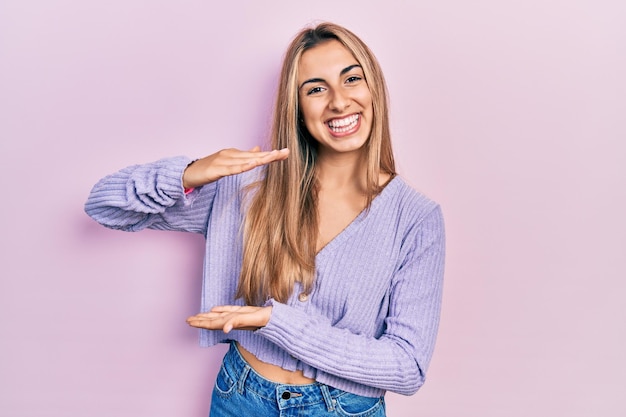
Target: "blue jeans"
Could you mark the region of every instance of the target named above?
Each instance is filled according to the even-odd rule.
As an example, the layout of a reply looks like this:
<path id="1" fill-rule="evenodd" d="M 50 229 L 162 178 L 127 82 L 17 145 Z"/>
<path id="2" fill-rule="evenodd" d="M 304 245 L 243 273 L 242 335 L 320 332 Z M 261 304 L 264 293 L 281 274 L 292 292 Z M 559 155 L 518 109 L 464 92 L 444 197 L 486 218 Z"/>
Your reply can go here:
<path id="1" fill-rule="evenodd" d="M 233 342 L 223 360 L 212 395 L 210 417 L 254 417 L 273 416 L 288 417 L 305 416 L 309 417 L 322 416 L 385 417 L 384 397 L 375 398 L 356 395 L 319 383 L 300 385 L 279 384 L 266 379 L 255 372 L 240 354 Z"/>

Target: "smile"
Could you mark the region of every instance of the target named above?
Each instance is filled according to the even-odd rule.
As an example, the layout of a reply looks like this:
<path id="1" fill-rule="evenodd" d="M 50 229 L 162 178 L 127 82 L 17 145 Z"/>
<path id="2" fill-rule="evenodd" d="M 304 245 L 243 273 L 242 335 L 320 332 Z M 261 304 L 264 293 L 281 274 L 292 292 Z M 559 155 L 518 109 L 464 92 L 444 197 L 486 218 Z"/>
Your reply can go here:
<path id="1" fill-rule="evenodd" d="M 358 126 L 360 118 L 360 114 L 353 114 L 346 117 L 339 119 L 332 119 L 326 123 L 330 130 L 334 133 L 340 134 L 352 131 Z"/>

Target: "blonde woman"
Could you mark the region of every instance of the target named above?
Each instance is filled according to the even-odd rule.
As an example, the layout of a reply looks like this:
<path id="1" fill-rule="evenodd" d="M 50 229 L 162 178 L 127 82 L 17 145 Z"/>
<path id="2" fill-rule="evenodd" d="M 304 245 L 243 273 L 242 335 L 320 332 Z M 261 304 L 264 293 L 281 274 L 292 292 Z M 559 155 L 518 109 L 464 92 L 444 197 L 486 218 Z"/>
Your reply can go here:
<path id="1" fill-rule="evenodd" d="M 329 22 L 299 32 L 288 48 L 281 71 L 271 136 L 271 151 L 226 149 L 192 162 L 186 157 L 169 158 L 145 165 L 129 167 L 98 182 L 85 205 L 88 214 L 106 227 L 131 231 L 147 228 L 201 233 L 207 238 L 201 313 L 188 319 L 189 325 L 200 328 L 202 346 L 230 343 L 213 390 L 211 416 L 385 416 L 384 394 L 388 390 L 409 396 L 423 384 L 435 342 L 441 301 L 444 253 L 444 232 L 440 206 L 409 187 L 395 172 L 389 129 L 386 85 L 379 65 L 368 47 L 349 30 Z"/>

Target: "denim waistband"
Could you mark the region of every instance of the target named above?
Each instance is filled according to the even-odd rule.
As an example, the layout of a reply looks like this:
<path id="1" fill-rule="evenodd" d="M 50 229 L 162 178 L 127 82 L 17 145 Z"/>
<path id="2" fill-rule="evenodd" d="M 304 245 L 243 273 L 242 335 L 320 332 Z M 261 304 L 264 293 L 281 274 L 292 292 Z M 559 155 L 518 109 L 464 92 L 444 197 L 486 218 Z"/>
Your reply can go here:
<path id="1" fill-rule="evenodd" d="M 223 360 L 223 365 L 228 373 L 237 381 L 237 388 L 240 393 L 249 390 L 266 399 L 271 401 L 275 401 L 278 409 L 286 409 L 292 407 L 299 407 L 324 402 L 329 412 L 335 409 L 335 399 L 347 392 L 318 382 L 302 385 L 282 384 L 271 381 L 258 374 L 241 355 L 236 346 L 235 342 L 231 342 L 230 347 Z"/>

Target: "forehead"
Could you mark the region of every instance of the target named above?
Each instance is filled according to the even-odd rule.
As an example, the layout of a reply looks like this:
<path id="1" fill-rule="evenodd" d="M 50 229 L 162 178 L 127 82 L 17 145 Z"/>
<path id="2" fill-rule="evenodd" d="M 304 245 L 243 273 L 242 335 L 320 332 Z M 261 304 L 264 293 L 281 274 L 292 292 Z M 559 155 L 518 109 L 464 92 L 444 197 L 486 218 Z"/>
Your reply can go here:
<path id="1" fill-rule="evenodd" d="M 307 50 L 302 54 L 298 67 L 298 75 L 299 80 L 307 79 L 311 77 L 320 77 L 325 78 L 331 76 L 338 76 L 343 69 L 351 65 L 358 64 L 357 60 L 347 48 L 337 40 L 329 40 L 312 48 Z"/>

